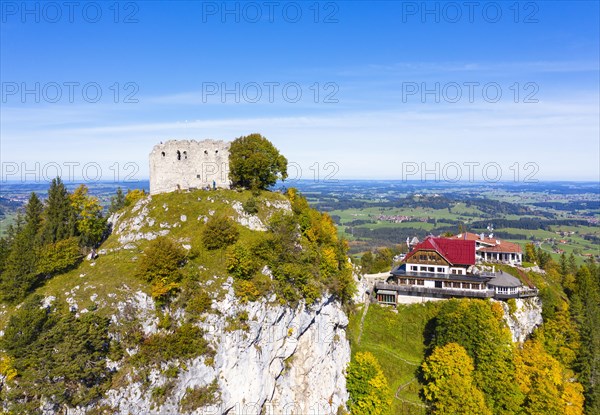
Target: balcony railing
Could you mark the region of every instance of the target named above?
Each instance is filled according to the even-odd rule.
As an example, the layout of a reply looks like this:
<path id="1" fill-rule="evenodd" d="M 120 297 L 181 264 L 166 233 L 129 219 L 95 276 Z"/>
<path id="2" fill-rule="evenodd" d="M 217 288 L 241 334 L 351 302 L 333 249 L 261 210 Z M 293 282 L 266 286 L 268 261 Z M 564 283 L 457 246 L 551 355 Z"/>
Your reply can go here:
<path id="1" fill-rule="evenodd" d="M 450 288 L 440 288 L 426 287 L 414 285 L 405 285 L 382 283 L 375 283 L 375 291 L 380 290 L 384 290 L 395 291 L 399 293 L 403 293 L 427 295 L 437 296 L 452 297 L 479 298 L 494 298 L 499 299 L 522 298 L 533 297 L 538 295 L 538 290 L 534 289 L 522 288 L 519 292 L 513 293 L 503 293 L 505 294 L 495 293 L 494 289 L 478 290 L 469 290 Z"/>

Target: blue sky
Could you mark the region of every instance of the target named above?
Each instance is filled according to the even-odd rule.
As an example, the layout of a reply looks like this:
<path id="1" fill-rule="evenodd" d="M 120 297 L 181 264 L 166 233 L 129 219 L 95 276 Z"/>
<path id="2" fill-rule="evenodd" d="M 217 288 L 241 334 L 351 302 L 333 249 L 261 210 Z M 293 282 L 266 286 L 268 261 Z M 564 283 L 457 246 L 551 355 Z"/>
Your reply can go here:
<path id="1" fill-rule="evenodd" d="M 598 180 L 600 176 L 600 113 L 599 102 L 600 55 L 599 3 L 595 1 L 479 2 L 470 9 L 469 2 L 167 2 L 80 2 L 71 9 L 63 2 L 2 2 L 0 35 L 2 179 L 46 179 L 60 169 L 63 175 L 94 180 L 100 167 L 103 179 L 148 177 L 147 157 L 154 144 L 170 139 L 231 139 L 257 131 L 271 140 L 294 165 L 293 176 L 308 179 L 333 173 L 336 178 L 401 179 L 440 178 L 483 179 L 500 176 L 501 180 L 522 180 L 529 174 L 540 180 Z"/>

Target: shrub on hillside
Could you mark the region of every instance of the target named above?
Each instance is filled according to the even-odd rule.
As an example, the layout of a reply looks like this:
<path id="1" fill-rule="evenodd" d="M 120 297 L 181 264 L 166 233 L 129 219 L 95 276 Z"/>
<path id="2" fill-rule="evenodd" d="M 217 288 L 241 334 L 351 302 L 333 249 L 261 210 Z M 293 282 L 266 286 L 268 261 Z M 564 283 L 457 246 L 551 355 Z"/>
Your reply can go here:
<path id="1" fill-rule="evenodd" d="M 180 246 L 170 239 L 165 237 L 159 237 L 149 243 L 148 247 L 146 248 L 138 265 L 137 274 L 139 277 L 148 282 L 161 281 L 165 283 L 171 282 L 175 282 L 181 278 L 180 269 L 184 264 L 186 259 L 186 251 Z"/>
<path id="2" fill-rule="evenodd" d="M 187 251 L 170 239 L 163 237 L 159 237 L 151 242 L 144 252 L 137 269 L 136 273 L 138 277 L 148 282 L 152 283 L 152 297 L 159 302 L 165 302 L 178 289 L 180 280 L 182 279 L 181 267 L 185 264 Z"/>
<path id="3" fill-rule="evenodd" d="M 250 197 L 243 205 L 243 209 L 245 213 L 252 215 L 258 213 L 258 208 L 256 200 L 254 197 Z"/>
<path id="4" fill-rule="evenodd" d="M 71 238 L 48 244 L 42 247 L 38 256 L 38 273 L 46 275 L 51 275 L 61 273 L 67 271 L 72 268 L 78 263 L 82 256 L 80 250 L 78 240 L 75 236 Z"/>
<path id="5" fill-rule="evenodd" d="M 239 232 L 234 221 L 228 217 L 224 216 L 213 216 L 208 221 L 202 233 L 202 242 L 206 249 L 211 250 L 221 249 L 233 244 L 239 239 Z"/>

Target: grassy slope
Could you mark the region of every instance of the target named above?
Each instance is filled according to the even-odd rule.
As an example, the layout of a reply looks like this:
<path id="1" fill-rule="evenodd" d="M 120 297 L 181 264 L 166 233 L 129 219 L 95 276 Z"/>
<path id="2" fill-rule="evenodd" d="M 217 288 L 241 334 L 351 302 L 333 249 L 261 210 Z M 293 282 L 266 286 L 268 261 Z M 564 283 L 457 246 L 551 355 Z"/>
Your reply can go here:
<path id="1" fill-rule="evenodd" d="M 90 307 L 96 308 L 100 314 L 109 315 L 114 313 L 116 303 L 125 299 L 138 290 L 150 293 L 149 285 L 135 277 L 136 262 L 149 242 L 144 240 L 135 242 L 136 248 L 109 252 L 121 246 L 117 235 L 113 233 L 99 248 L 109 250 L 107 254 L 101 255 L 93 262 L 85 260 L 76 268 L 64 274 L 58 275 L 49 280 L 36 291 L 43 296 L 53 296 L 62 301 L 69 297 L 74 299 L 80 310 Z M 149 211 L 148 217 L 155 219 L 154 226 L 143 225 L 139 232 L 157 232 L 161 230 L 160 224 L 179 225 L 171 228 L 168 236 L 184 244 L 190 245 L 195 256 L 191 261 L 193 266 L 198 266 L 203 282 L 213 281 L 220 282 L 226 278 L 224 253 L 219 251 L 208 251 L 203 248 L 201 241 L 201 232 L 204 226 L 204 220 L 197 220 L 201 216 L 208 216 L 212 211 L 234 217 L 238 215 L 230 205 L 235 201 L 243 202 L 251 197 L 251 193 L 228 190 L 206 191 L 199 190 L 192 192 L 172 193 L 153 196 L 147 207 Z M 276 193 L 263 192 L 257 199 L 259 211 L 257 215 L 264 223 L 275 208 L 266 207 L 266 202 L 276 202 L 287 201 L 286 196 Z M 239 225 L 240 241 L 250 241 L 256 237 L 257 232 Z M 3 306 L 0 310 L 0 330 L 2 330 L 14 308 Z M 133 212 L 132 206 L 124 209 L 119 223 L 137 216 L 141 211 Z M 215 296 L 220 295 L 220 284 L 213 283 L 211 287 Z M 185 222 L 180 221 L 182 215 L 188 216 Z"/>
<path id="2" fill-rule="evenodd" d="M 348 332 L 353 354 L 363 351 L 368 351 L 374 354 L 378 360 L 390 385 L 393 402 L 391 414 L 400 414 L 421 413 L 419 393 L 421 386 L 415 378 L 416 372 L 423 358 L 424 352 L 424 332 L 426 323 L 435 315 L 439 307 L 437 302 L 404 306 L 399 306 L 397 314 L 391 308 L 371 305 L 364 321 L 362 335 L 359 344 L 358 339 L 360 328 L 360 323 L 363 312 L 362 308 L 350 316 L 350 322 Z"/>

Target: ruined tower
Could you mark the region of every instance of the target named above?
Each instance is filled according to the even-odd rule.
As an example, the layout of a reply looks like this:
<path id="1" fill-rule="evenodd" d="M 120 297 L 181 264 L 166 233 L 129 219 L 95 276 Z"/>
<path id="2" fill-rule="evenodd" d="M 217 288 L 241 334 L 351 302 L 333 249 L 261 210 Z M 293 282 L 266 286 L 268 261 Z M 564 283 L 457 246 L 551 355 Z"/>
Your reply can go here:
<path id="1" fill-rule="evenodd" d="M 214 186 L 218 188 L 230 188 L 229 173 L 229 154 L 230 142 L 211 140 L 196 141 L 192 140 L 171 140 L 155 146 L 149 156 L 150 170 L 150 194 L 166 193 L 178 190 L 211 188 Z"/>

